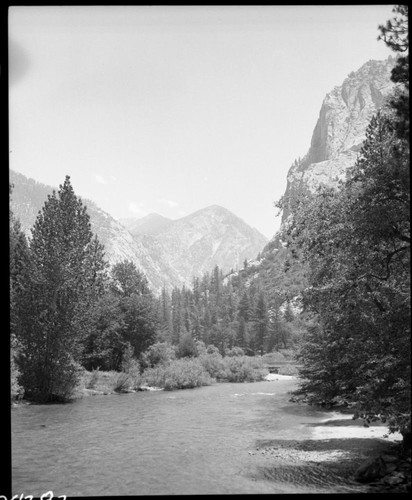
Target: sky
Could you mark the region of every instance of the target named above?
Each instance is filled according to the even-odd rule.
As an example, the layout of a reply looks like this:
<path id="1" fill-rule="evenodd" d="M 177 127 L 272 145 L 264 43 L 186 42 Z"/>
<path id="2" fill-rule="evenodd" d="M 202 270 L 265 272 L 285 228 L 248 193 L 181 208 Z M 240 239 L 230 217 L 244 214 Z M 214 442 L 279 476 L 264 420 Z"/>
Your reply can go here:
<path id="1" fill-rule="evenodd" d="M 383 60 L 393 53 L 378 37 L 378 26 L 393 17 L 393 5 L 297 6 L 14 6 L 9 8 L 9 168 L 57 189 L 68 174 L 76 194 L 89 199 L 117 219 L 144 216 L 153 212 L 176 219 L 213 204 L 224 206 L 270 239 L 280 227 L 280 217 L 274 203 L 284 194 L 288 170 L 295 159 L 307 153 L 321 106 L 326 94 L 370 59 Z"/>

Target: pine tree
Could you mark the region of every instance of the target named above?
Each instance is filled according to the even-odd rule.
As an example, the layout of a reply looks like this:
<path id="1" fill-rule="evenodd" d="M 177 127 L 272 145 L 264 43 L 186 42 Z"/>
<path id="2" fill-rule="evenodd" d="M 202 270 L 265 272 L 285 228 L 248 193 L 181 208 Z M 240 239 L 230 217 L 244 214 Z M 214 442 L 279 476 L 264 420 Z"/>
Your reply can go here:
<path id="1" fill-rule="evenodd" d="M 253 320 L 254 326 L 254 343 L 255 351 L 260 352 L 261 355 L 263 355 L 268 335 L 268 315 L 266 301 L 263 292 L 260 292 L 258 298 L 255 311 Z"/>
<path id="2" fill-rule="evenodd" d="M 81 355 L 82 341 L 85 333 L 81 328 L 87 328 L 88 309 L 102 292 L 106 265 L 103 259 L 103 248 L 92 234 L 86 208 L 76 196 L 70 183 L 70 179 L 67 175 L 64 184 L 60 186 L 59 191 L 49 196 L 35 222 L 30 243 L 30 254 L 31 268 L 24 289 L 18 294 L 16 312 L 16 333 L 21 346 L 19 358 L 19 366 L 22 374 L 21 379 L 27 396 L 37 400 L 48 401 L 55 399 L 63 399 L 69 396 L 77 381 L 78 364 Z"/>

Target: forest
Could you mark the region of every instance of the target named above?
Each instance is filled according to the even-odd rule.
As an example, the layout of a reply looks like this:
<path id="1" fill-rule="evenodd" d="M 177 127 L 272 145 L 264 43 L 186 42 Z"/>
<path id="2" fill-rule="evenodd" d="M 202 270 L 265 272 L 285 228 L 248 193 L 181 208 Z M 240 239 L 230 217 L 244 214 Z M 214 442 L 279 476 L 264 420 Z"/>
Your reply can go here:
<path id="1" fill-rule="evenodd" d="M 162 383 L 169 388 L 194 386 L 176 382 L 186 369 L 201 385 L 216 380 L 255 380 L 264 374 L 262 359 L 270 353 L 294 354 L 300 367 L 298 395 L 304 395 L 309 402 L 322 405 L 347 404 L 363 419 L 378 418 L 387 423 L 390 431 L 399 431 L 410 444 L 410 173 L 409 132 L 409 76 L 407 6 L 397 6 L 394 18 L 380 28 L 380 38 L 399 55 L 391 77 L 397 88 L 390 100 L 370 121 L 364 143 L 357 160 L 338 189 L 321 187 L 316 194 L 304 193 L 299 199 L 279 199 L 277 206 L 291 214 L 284 223 L 279 237 L 284 245 L 275 256 L 271 241 L 254 263 L 246 262 L 241 270 L 225 274 L 217 267 L 200 277 L 193 277 L 193 286 L 163 290 L 159 297 L 153 295 L 146 278 L 133 262 L 125 260 L 109 268 L 104 258 L 104 248 L 92 232 L 87 209 L 75 193 L 67 176 L 57 192 L 51 193 L 38 215 L 30 238 L 26 238 L 17 219 L 10 213 L 10 309 L 12 398 L 20 396 L 39 402 L 69 400 L 84 373 L 95 374 L 99 372 L 133 373 L 154 385 Z"/>

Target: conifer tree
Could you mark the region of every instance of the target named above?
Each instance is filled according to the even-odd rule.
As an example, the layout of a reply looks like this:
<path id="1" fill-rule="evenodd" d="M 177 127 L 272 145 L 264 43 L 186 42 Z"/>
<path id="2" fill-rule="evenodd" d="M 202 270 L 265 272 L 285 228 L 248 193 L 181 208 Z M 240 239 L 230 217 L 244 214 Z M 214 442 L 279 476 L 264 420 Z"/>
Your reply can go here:
<path id="1" fill-rule="evenodd" d="M 258 298 L 255 311 L 253 320 L 254 326 L 254 345 L 256 352 L 260 352 L 261 356 L 264 352 L 266 343 L 268 335 L 268 316 L 267 307 L 265 299 L 263 292 L 260 292 Z"/>
<path id="2" fill-rule="evenodd" d="M 81 355 L 82 341 L 87 325 L 87 313 L 90 306 L 103 291 L 106 264 L 103 259 L 103 248 L 92 234 L 89 219 L 86 208 L 75 194 L 67 175 L 64 184 L 60 186 L 58 193 L 54 192 L 49 196 L 35 222 L 30 243 L 30 256 L 31 266 L 24 289 L 18 293 L 16 312 L 16 333 L 21 346 L 19 358 L 19 365 L 22 383 L 28 396 L 37 400 L 47 401 L 55 399 L 63 399 L 69 396 L 77 381 L 78 363 Z"/>

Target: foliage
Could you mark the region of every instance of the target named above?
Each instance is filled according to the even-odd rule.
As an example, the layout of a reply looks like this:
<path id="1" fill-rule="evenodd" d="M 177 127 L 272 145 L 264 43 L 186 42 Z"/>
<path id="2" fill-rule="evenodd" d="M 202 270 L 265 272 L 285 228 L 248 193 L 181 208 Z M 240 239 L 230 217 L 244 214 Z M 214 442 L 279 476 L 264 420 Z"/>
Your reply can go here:
<path id="1" fill-rule="evenodd" d="M 130 386 L 130 377 L 128 373 L 122 372 L 120 372 L 115 375 L 115 377 L 113 389 L 114 391 L 119 393 L 128 391 Z"/>
<path id="2" fill-rule="evenodd" d="M 250 265 L 236 273 L 224 277 L 222 272 L 217 265 L 213 271 L 193 280 L 193 290 L 186 287 L 172 289 L 170 296 L 165 289 L 158 300 L 159 322 L 162 330 L 161 337 L 177 347 L 177 357 L 196 355 L 196 343 L 201 342 L 205 345 L 214 345 L 223 356 L 235 348 L 242 349 L 248 356 L 266 352 L 283 347 L 293 347 L 301 329 L 295 316 L 287 306 L 293 297 L 288 293 L 276 287 L 268 279 L 270 264 L 266 257 L 270 253 L 264 252 L 261 255 L 261 266 L 258 273 L 255 266 Z M 284 274 L 284 270 L 279 270 L 279 275 Z M 299 289 L 293 287 L 293 293 Z"/>
<path id="3" fill-rule="evenodd" d="M 81 354 L 82 334 L 88 327 L 88 309 L 102 292 L 105 275 L 105 263 L 103 259 L 103 250 L 97 239 L 91 234 L 89 218 L 86 209 L 75 195 L 67 175 L 65 181 L 57 193 L 53 192 L 48 198 L 34 225 L 28 253 L 29 257 L 21 273 L 22 277 L 16 290 L 14 304 L 14 325 L 16 336 L 20 344 L 19 354 L 17 359 L 21 375 L 21 382 L 26 392 L 26 396 L 43 401 L 68 398 L 77 381 L 79 369 L 78 362 Z"/>
<path id="4" fill-rule="evenodd" d="M 244 352 L 242 348 L 236 346 L 232 348 L 227 350 L 226 349 L 225 356 L 231 357 L 234 356 L 244 356 L 245 353 Z"/>
<path id="5" fill-rule="evenodd" d="M 388 47 L 395 51 L 404 52 L 408 51 L 409 43 L 408 20 L 408 5 L 397 5 L 393 8 L 393 12 L 396 14 L 394 18 L 387 21 L 385 25 L 379 25 L 380 34 L 378 38 L 383 40 Z"/>
<path id="6" fill-rule="evenodd" d="M 15 360 L 15 356 L 13 351 L 11 351 L 10 356 L 10 382 L 11 400 L 21 399 L 24 394 L 24 388 L 20 385 L 19 380 L 20 373 Z"/>
<path id="7" fill-rule="evenodd" d="M 133 294 L 140 295 L 148 295 L 151 293 L 149 288 L 148 281 L 144 273 L 137 269 L 135 264 L 132 261 L 124 260 L 114 265 L 111 271 L 112 279 L 111 288 L 114 293 L 124 297 L 129 297 Z"/>
<path id="8" fill-rule="evenodd" d="M 299 256 L 308 266 L 307 275 L 309 286 L 303 293 L 303 303 L 311 321 L 299 356 L 303 365 L 301 391 L 306 391 L 315 402 L 333 401 L 337 397 L 356 402 L 359 413 L 379 414 L 391 422 L 391 430 L 399 430 L 406 433 L 410 427 L 410 354 L 410 303 L 409 144 L 398 137 L 392 113 L 379 113 L 371 120 L 358 161 L 348 173 L 348 178 L 339 191 L 321 187 L 314 196 L 307 195 L 296 202 L 284 235 Z"/>
<path id="9" fill-rule="evenodd" d="M 143 273 L 137 270 L 134 264 L 126 260 L 113 266 L 104 295 L 89 309 L 90 323 L 89 333 L 84 341 L 83 364 L 88 369 L 92 369 L 98 366 L 104 370 L 122 370 L 122 366 L 133 358 L 137 359 L 154 341 L 157 333 L 158 321 L 156 303 L 147 285 L 147 281 Z"/>
<path id="10" fill-rule="evenodd" d="M 169 343 L 163 342 L 157 342 L 149 347 L 146 351 L 142 353 L 140 357 L 142 369 L 151 368 L 156 366 L 160 364 L 165 364 L 175 359 L 175 350 Z"/>
<path id="11" fill-rule="evenodd" d="M 183 358 L 174 360 L 167 364 L 159 364 L 153 368 L 149 368 L 143 372 L 143 380 L 147 385 L 162 388 L 166 390 L 171 390 L 192 388 L 211 384 L 213 380 L 198 359 Z"/>
<path id="12" fill-rule="evenodd" d="M 259 358 L 244 356 L 236 356 L 232 357 L 227 357 L 223 358 L 223 372 L 217 375 L 217 381 L 236 382 L 253 382 L 261 380 L 269 373 L 263 366 L 262 362 Z"/>
<path id="13" fill-rule="evenodd" d="M 88 370 L 99 368 L 106 371 L 115 370 L 120 370 L 123 358 L 130 344 L 121 334 L 125 327 L 124 317 L 120 308 L 120 299 L 108 291 L 89 309 L 90 325 L 89 334 L 84 338 L 83 345 L 82 362 L 84 367 Z"/>
<path id="14" fill-rule="evenodd" d="M 97 368 L 93 370 L 92 369 L 90 377 L 86 384 L 85 385 L 87 389 L 94 389 L 99 379 L 99 375 L 100 371 L 99 368 Z"/>
<path id="15" fill-rule="evenodd" d="M 279 206 L 285 206 L 291 212 L 283 235 L 295 256 L 306 265 L 308 286 L 303 293 L 303 304 L 307 322 L 307 331 L 301 343 L 298 358 L 302 364 L 300 372 L 302 379 L 299 391 L 307 394 L 309 401 L 326 404 L 345 401 L 355 404 L 356 416 L 378 416 L 388 424 L 390 431 L 401 431 L 406 443 L 410 437 L 410 404 L 410 178 L 409 123 L 409 64 L 407 56 L 398 57 L 391 79 L 398 85 L 387 106 L 373 117 L 366 133 L 366 138 L 357 161 L 338 190 L 320 188 L 316 194 L 303 196 L 291 206 L 282 199 Z M 382 40 L 397 52 L 406 52 L 408 48 L 407 6 L 396 6 L 394 12 L 400 15 L 380 28 Z"/>
<path id="16" fill-rule="evenodd" d="M 409 56 L 407 53 L 409 49 L 408 9 L 408 5 L 396 5 L 393 10 L 395 17 L 387 21 L 386 25 L 379 25 L 380 34 L 378 38 L 382 40 L 393 50 L 404 55 L 398 55 L 395 66 L 392 71 L 391 77 L 393 82 L 399 84 L 396 89 L 394 94 L 391 99 L 390 103 L 396 114 L 396 118 L 395 127 L 400 138 L 409 141 Z"/>
<path id="17" fill-rule="evenodd" d="M 192 337 L 190 333 L 185 333 L 181 338 L 178 345 L 176 347 L 176 355 L 178 358 L 189 357 L 196 357 L 198 354 L 196 344 Z"/>

